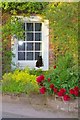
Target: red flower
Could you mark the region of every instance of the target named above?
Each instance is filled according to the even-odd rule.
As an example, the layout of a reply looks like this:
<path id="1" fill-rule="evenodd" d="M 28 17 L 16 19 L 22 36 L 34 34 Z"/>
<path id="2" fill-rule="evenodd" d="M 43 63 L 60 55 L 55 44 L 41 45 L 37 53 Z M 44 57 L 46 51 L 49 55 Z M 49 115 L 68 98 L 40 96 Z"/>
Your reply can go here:
<path id="1" fill-rule="evenodd" d="M 44 80 L 44 76 L 42 75 L 41 75 L 37 77 L 36 80 L 38 83 L 42 82 Z"/>
<path id="2" fill-rule="evenodd" d="M 74 90 L 79 91 L 79 89 L 77 85 L 76 87 L 75 85 Z"/>
<path id="3" fill-rule="evenodd" d="M 77 96 L 79 95 L 79 91 L 74 90 L 74 95 Z"/>
<path id="4" fill-rule="evenodd" d="M 77 96 L 79 95 L 79 89 L 77 85 L 75 88 L 74 86 L 74 95 Z"/>
<path id="5" fill-rule="evenodd" d="M 41 77 L 39 75 L 36 79 L 36 80 L 38 83 L 42 82 Z"/>
<path id="6" fill-rule="evenodd" d="M 54 88 L 54 84 L 50 84 L 50 88 L 53 89 Z"/>
<path id="7" fill-rule="evenodd" d="M 41 80 L 44 80 L 44 75 L 40 75 Z"/>
<path id="8" fill-rule="evenodd" d="M 69 101 L 70 100 L 70 96 L 68 95 L 64 95 L 63 98 L 64 101 Z"/>
<path id="9" fill-rule="evenodd" d="M 57 93 L 58 91 L 58 89 L 54 87 L 53 89 L 54 93 Z"/>
<path id="10" fill-rule="evenodd" d="M 61 88 L 60 91 L 61 92 L 65 93 L 66 91 L 66 89 L 65 88 Z"/>
<path id="11" fill-rule="evenodd" d="M 46 90 L 46 89 L 47 88 L 44 87 L 40 88 L 40 92 L 41 94 L 45 94 Z"/>
<path id="12" fill-rule="evenodd" d="M 53 66 L 55 70 L 56 66 L 57 65 Z"/>
<path id="13" fill-rule="evenodd" d="M 58 96 L 63 96 L 65 94 L 66 90 L 67 89 L 61 88 L 59 92 L 58 91 Z"/>
<path id="14" fill-rule="evenodd" d="M 74 89 L 71 89 L 69 90 L 70 94 L 74 94 Z"/>
<path id="15" fill-rule="evenodd" d="M 50 82 L 50 80 L 52 79 L 48 78 L 48 82 Z"/>
<path id="16" fill-rule="evenodd" d="M 63 93 L 59 91 L 57 94 L 59 95 L 57 96 L 61 96 L 60 97 L 64 95 Z"/>
<path id="17" fill-rule="evenodd" d="M 76 87 L 73 88 L 75 89 L 70 89 L 70 94 L 72 94 L 76 96 L 80 95 L 79 94 L 79 89 L 76 85 Z"/>

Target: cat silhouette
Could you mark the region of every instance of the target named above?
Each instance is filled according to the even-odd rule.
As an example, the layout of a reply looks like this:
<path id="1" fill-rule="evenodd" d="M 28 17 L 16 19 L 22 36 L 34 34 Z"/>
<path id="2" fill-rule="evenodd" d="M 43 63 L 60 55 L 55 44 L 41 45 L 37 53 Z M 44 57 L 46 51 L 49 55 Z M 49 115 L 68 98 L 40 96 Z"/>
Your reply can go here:
<path id="1" fill-rule="evenodd" d="M 36 63 L 36 67 L 42 67 L 43 65 L 42 56 L 38 56 L 37 62 Z"/>

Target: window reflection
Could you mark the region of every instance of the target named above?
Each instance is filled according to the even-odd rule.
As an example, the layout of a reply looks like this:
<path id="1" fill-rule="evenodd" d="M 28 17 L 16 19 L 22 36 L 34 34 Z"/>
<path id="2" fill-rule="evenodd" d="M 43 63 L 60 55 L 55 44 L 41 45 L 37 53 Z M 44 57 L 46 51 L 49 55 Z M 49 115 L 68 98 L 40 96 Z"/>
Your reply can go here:
<path id="1" fill-rule="evenodd" d="M 24 41 L 19 41 L 18 46 L 18 50 L 21 51 L 25 51 L 25 43 L 22 42 Z"/>
<path id="2" fill-rule="evenodd" d="M 33 43 L 27 43 L 27 50 L 33 50 Z"/>
<path id="3" fill-rule="evenodd" d="M 33 33 L 27 33 L 27 41 L 33 41 Z"/>
<path id="4" fill-rule="evenodd" d="M 41 43 L 35 43 L 35 50 L 41 50 L 42 48 L 41 47 Z"/>
<path id="5" fill-rule="evenodd" d="M 35 23 L 35 31 L 41 31 L 41 27 L 43 27 L 41 25 L 43 24 L 39 23 Z"/>
<path id="6" fill-rule="evenodd" d="M 25 60 L 25 52 L 18 52 L 18 60 Z"/>
<path id="7" fill-rule="evenodd" d="M 33 60 L 33 52 L 27 52 L 27 60 Z"/>
<path id="8" fill-rule="evenodd" d="M 42 40 L 41 33 L 35 33 L 35 41 L 41 41 Z"/>
<path id="9" fill-rule="evenodd" d="M 27 28 L 27 31 L 33 31 L 33 23 L 28 23 L 26 24 Z"/>

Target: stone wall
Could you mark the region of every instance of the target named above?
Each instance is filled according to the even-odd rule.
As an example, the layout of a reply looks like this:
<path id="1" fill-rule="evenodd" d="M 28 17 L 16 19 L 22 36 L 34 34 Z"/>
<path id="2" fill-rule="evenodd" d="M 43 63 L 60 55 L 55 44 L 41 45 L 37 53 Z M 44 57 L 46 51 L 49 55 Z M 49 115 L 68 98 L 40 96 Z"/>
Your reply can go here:
<path id="1" fill-rule="evenodd" d="M 8 99 L 8 101 L 12 99 L 14 101 L 22 101 L 23 103 L 30 104 L 34 107 L 36 107 L 41 108 L 46 110 L 47 109 L 51 111 L 55 111 L 53 110 L 58 111 L 72 112 L 70 113 L 74 112 L 72 113 L 78 113 L 78 98 L 76 99 L 70 100 L 72 101 L 65 102 L 60 99 L 61 98 L 56 98 L 53 96 L 47 96 L 39 94 L 34 94 L 28 95 L 24 94 L 20 95 L 10 94 L 12 95 L 8 94 L 3 94 L 3 97 L 5 101 Z"/>

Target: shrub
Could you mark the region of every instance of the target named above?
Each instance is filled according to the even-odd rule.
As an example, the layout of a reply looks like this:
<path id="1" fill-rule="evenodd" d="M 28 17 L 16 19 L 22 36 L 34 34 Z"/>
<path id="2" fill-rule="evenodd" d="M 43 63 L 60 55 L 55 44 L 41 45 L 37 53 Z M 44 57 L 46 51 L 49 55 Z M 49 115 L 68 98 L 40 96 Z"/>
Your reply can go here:
<path id="1" fill-rule="evenodd" d="M 77 64 L 76 66 L 73 62 L 73 59 L 71 55 L 69 54 L 65 54 L 65 56 L 61 56 L 58 60 L 58 62 L 54 67 L 53 65 L 53 69 L 50 71 L 52 72 L 50 72 L 44 76 L 44 80 L 40 79 L 41 77 L 41 75 L 36 78 L 36 80 L 38 83 L 39 87 L 40 87 L 40 90 L 44 90 L 42 89 L 41 88 L 44 88 L 45 86 L 46 91 L 42 93 L 46 93 L 48 95 L 56 94 L 61 97 L 64 96 L 64 100 L 68 100 L 70 99 L 69 96 L 74 98 L 79 95 L 79 89 L 78 85 L 79 81 L 78 82 L 79 78 L 78 73 L 78 69 Z M 38 79 L 39 77 L 39 80 L 37 80 Z"/>
<path id="2" fill-rule="evenodd" d="M 48 71 L 43 71 L 41 68 L 36 70 L 35 68 L 31 69 L 28 67 L 24 67 L 26 68 L 22 71 L 25 71 L 32 75 L 34 75 L 38 76 L 42 74 L 48 74 Z"/>
<path id="3" fill-rule="evenodd" d="M 3 84 L 2 88 L 3 92 L 18 93 L 25 93 L 30 94 L 32 92 L 38 92 L 38 88 L 39 90 L 36 80 L 36 75 L 31 75 L 26 71 L 15 70 L 13 73 L 8 73 L 4 74 L 2 84 Z"/>

